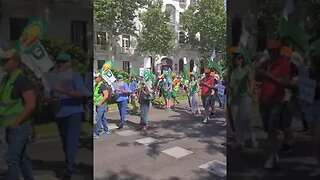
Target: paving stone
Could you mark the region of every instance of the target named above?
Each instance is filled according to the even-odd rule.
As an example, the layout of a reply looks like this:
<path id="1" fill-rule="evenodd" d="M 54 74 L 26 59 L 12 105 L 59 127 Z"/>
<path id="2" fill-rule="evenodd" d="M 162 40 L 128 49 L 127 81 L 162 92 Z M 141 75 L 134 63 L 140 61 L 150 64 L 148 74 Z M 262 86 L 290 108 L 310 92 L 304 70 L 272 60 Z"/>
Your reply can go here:
<path id="1" fill-rule="evenodd" d="M 115 133 L 121 136 L 127 137 L 128 136 L 137 135 L 138 133 L 138 132 L 131 130 L 125 130 L 121 131 Z"/>
<path id="2" fill-rule="evenodd" d="M 147 138 L 146 138 L 135 140 L 137 142 L 141 144 L 146 145 L 154 144 L 160 142 L 159 140 L 149 137 Z"/>
<path id="3" fill-rule="evenodd" d="M 206 163 L 199 166 L 199 168 L 203 169 L 217 175 L 221 177 L 225 177 L 227 172 L 226 168 L 226 164 L 225 163 L 220 161 L 214 160 L 215 161 L 211 161 Z"/>
<path id="4" fill-rule="evenodd" d="M 175 147 L 173 148 L 167 149 L 163 151 L 162 152 L 166 154 L 176 158 L 178 159 L 191 154 L 194 152 L 181 148 L 182 147 Z"/>
<path id="5" fill-rule="evenodd" d="M 109 130 L 113 130 L 118 128 L 116 124 L 114 123 L 109 123 L 108 126 Z"/>

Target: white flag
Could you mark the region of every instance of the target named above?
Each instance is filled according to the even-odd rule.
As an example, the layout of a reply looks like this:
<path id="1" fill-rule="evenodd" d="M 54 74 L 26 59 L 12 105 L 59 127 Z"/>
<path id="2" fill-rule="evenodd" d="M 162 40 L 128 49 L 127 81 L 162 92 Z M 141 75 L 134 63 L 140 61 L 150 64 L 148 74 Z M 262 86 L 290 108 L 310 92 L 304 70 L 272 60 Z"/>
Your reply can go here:
<path id="1" fill-rule="evenodd" d="M 152 58 L 148 57 L 144 59 L 144 69 L 152 68 L 151 67 L 151 59 Z"/>
<path id="2" fill-rule="evenodd" d="M 249 37 L 249 34 L 245 27 L 245 24 L 243 20 L 242 23 L 242 31 L 240 39 L 240 41 L 243 45 L 245 48 L 247 46 L 247 42 Z"/>
<path id="3" fill-rule="evenodd" d="M 183 58 L 184 64 L 185 66 L 188 62 L 187 63 L 187 58 L 185 57 Z"/>
<path id="4" fill-rule="evenodd" d="M 287 0 L 285 8 L 283 11 L 283 16 L 287 21 L 288 19 L 288 15 L 294 11 L 294 9 L 293 0 Z"/>
<path id="5" fill-rule="evenodd" d="M 24 64 L 32 71 L 34 72 L 37 78 L 41 78 L 43 74 L 44 73 L 49 71 L 54 65 L 48 54 L 43 46 L 39 42 L 39 46 L 36 48 L 35 48 L 33 52 L 29 54 L 21 54 L 21 59 Z"/>

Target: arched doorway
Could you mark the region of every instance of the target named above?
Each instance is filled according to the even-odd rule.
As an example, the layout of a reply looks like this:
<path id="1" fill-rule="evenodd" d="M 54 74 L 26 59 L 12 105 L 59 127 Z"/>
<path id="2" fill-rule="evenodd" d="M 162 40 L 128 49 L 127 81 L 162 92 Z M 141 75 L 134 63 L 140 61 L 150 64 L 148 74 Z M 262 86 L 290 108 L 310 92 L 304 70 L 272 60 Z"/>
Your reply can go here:
<path id="1" fill-rule="evenodd" d="M 184 70 L 184 63 L 183 59 L 180 59 L 179 62 L 179 73 L 182 73 Z"/>
<path id="2" fill-rule="evenodd" d="M 193 63 L 195 63 L 193 59 L 191 60 L 190 61 L 190 70 L 188 71 L 192 72 L 195 64 Z"/>
<path id="3" fill-rule="evenodd" d="M 161 62 L 161 73 L 163 73 L 163 71 L 168 71 L 170 68 L 172 71 L 173 63 L 172 59 L 166 57 L 162 59 Z"/>

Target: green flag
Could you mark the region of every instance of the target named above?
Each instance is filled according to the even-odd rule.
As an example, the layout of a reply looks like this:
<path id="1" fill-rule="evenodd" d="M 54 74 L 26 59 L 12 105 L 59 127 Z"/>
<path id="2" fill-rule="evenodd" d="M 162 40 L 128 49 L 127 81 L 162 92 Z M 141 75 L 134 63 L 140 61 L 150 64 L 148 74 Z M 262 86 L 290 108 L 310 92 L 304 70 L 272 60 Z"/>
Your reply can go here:
<path id="1" fill-rule="evenodd" d="M 288 21 L 283 18 L 281 18 L 279 22 L 278 29 L 278 33 L 280 37 L 281 38 L 285 37 L 289 37 L 293 42 L 294 44 L 304 51 L 307 51 L 310 38 L 311 38 L 309 34 L 308 34 L 296 24 L 290 21 Z"/>
<path id="2" fill-rule="evenodd" d="M 130 74 L 130 76 L 137 77 L 138 75 L 137 71 L 133 68 L 132 67 Z"/>
<path id="3" fill-rule="evenodd" d="M 252 70 L 253 70 L 253 67 L 252 62 L 250 58 L 250 56 L 247 50 L 241 42 L 240 41 L 239 46 L 237 52 L 243 55 L 244 57 L 244 61 L 247 66 Z"/>
<path id="4" fill-rule="evenodd" d="M 222 68 L 220 64 L 219 65 L 218 61 L 214 60 L 216 61 L 208 60 L 209 62 L 208 67 L 209 65 L 209 69 L 213 70 L 218 73 L 220 74 L 222 70 Z"/>

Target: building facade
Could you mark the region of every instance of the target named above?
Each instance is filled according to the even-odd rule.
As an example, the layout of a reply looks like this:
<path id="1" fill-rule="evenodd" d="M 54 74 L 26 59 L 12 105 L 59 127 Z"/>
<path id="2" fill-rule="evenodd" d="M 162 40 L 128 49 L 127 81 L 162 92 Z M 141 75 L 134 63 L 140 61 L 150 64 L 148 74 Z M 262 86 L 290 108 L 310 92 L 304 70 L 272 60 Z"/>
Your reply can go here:
<path id="1" fill-rule="evenodd" d="M 93 0 L 0 0 L 1 4 L 0 11 L 0 37 L 2 41 L 8 41 L 17 40 L 20 36 L 30 17 L 34 17 L 40 20 L 44 19 L 48 21 L 48 28 L 47 35 L 54 38 L 65 42 L 74 44 L 82 48 L 86 52 L 88 53 L 88 60 L 93 54 L 93 4 Z"/>
<path id="2" fill-rule="evenodd" d="M 183 42 L 183 40 L 186 34 L 180 22 L 181 13 L 185 11 L 188 7 L 196 2 L 196 0 L 163 0 L 163 11 L 168 10 L 171 12 L 170 22 L 168 22 L 173 29 L 175 34 L 175 46 L 171 54 L 161 57 L 146 57 L 135 49 L 138 47 L 137 38 L 129 35 L 120 35 L 117 40 L 116 46 L 116 53 L 115 57 L 109 57 L 107 51 L 107 44 L 110 39 L 108 38 L 108 34 L 99 27 L 95 25 L 94 32 L 94 63 L 94 70 L 101 68 L 105 60 L 114 58 L 116 67 L 130 73 L 130 70 L 133 68 L 137 70 L 144 67 L 145 61 L 149 61 L 151 65 L 151 69 L 156 73 L 161 73 L 162 70 L 170 68 L 176 73 L 183 72 L 184 69 L 192 71 L 194 68 L 194 66 L 200 64 L 200 55 L 198 50 Z M 139 19 L 135 19 L 135 24 L 138 31 L 141 31 L 142 25 Z"/>

